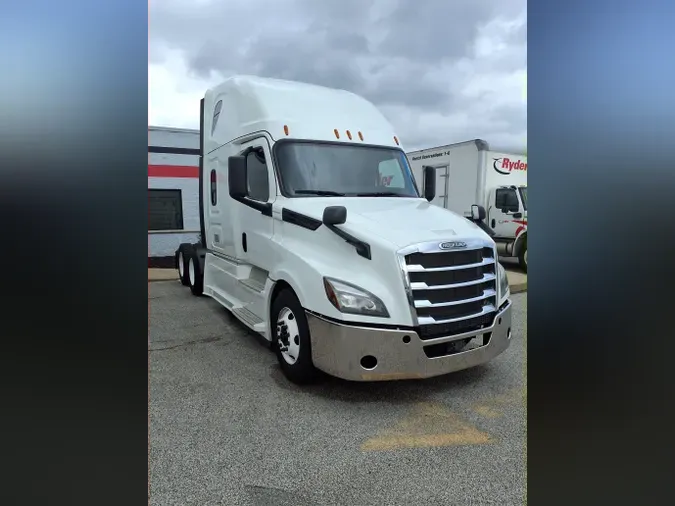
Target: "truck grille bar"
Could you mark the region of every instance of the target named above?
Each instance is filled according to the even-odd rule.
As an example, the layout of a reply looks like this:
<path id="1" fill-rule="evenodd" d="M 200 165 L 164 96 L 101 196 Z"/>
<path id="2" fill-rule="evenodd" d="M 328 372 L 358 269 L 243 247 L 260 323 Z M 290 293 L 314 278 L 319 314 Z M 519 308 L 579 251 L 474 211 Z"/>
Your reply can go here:
<path id="1" fill-rule="evenodd" d="M 413 318 L 419 328 L 419 335 L 423 340 L 477 330 L 491 325 L 497 310 L 497 291 L 496 250 L 486 241 L 474 241 L 466 243 L 466 247 L 449 251 L 440 248 L 441 242 L 426 243 L 413 245 L 398 252 L 400 264 Z"/>

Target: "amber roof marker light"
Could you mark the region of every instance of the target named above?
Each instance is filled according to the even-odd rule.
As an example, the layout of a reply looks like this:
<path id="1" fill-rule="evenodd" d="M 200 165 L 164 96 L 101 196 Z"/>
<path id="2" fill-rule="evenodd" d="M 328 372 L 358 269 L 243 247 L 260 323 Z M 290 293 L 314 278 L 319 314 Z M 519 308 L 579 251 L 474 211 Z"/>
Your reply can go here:
<path id="1" fill-rule="evenodd" d="M 398 138 L 395 135 L 393 138 L 396 144 L 396 145 L 400 145 L 399 142 Z"/>
<path id="2" fill-rule="evenodd" d="M 289 127 L 286 125 L 284 125 L 283 129 L 286 136 L 290 135 L 289 134 Z"/>
<path id="3" fill-rule="evenodd" d="M 340 138 L 339 133 L 337 129 L 334 129 L 334 133 L 337 139 L 339 139 Z"/>
<path id="4" fill-rule="evenodd" d="M 363 135 L 361 131 L 360 132 L 359 130 L 358 135 L 361 141 L 365 140 L 364 139 Z"/>

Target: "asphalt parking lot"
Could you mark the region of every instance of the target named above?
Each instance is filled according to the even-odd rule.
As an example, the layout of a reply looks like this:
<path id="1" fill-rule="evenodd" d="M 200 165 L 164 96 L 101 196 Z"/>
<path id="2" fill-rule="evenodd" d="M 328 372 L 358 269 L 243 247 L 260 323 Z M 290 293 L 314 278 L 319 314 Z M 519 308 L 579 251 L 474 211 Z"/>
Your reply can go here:
<path id="1" fill-rule="evenodd" d="M 381 505 L 523 505 L 526 491 L 526 339 L 527 293 L 514 294 L 514 336 L 509 349 L 487 365 L 439 378 L 420 381 L 381 383 L 351 383 L 331 378 L 311 387 L 296 387 L 283 378 L 273 353 L 261 345 L 236 319 L 211 299 L 194 297 L 176 281 L 150 283 L 150 505 L 352 506 Z"/>

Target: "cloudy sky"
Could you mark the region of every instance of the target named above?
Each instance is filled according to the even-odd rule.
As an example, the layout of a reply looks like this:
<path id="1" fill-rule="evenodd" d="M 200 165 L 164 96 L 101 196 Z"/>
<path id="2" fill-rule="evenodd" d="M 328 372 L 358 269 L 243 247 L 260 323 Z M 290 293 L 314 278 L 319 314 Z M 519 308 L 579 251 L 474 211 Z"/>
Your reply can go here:
<path id="1" fill-rule="evenodd" d="M 149 123 L 153 125 L 199 128 L 198 103 L 205 89 L 232 74 L 249 74 L 296 80 L 345 89 L 364 96 L 376 104 L 394 125 L 406 149 L 410 150 L 479 138 L 504 148 L 523 149 L 526 144 L 526 34 L 526 0 L 151 0 L 150 4 L 149 53 Z"/>

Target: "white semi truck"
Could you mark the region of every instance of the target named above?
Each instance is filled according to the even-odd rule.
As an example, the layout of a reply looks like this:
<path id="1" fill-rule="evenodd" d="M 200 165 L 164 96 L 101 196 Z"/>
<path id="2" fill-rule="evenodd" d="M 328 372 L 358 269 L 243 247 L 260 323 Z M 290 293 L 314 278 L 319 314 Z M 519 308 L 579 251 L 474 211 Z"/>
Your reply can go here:
<path id="1" fill-rule="evenodd" d="M 371 103 L 349 92 L 293 82 L 238 75 L 207 91 L 201 101 L 200 194 L 201 235 L 197 244 L 181 244 L 175 254 L 181 281 L 196 295 L 210 296 L 271 345 L 287 378 L 300 384 L 315 379 L 319 370 L 348 380 L 373 381 L 431 377 L 483 364 L 506 350 L 511 338 L 511 300 L 505 271 L 497 260 L 496 244 L 483 229 L 484 208 L 474 205 L 472 221 L 434 205 L 423 198 L 393 127 Z M 435 177 L 425 179 L 427 199 L 434 199 Z"/>
<path id="2" fill-rule="evenodd" d="M 511 153 L 491 150 L 487 142 L 478 139 L 469 141 L 407 153 L 417 181 L 423 181 L 423 167 L 430 166 L 434 168 L 437 185 L 437 191 L 432 203 L 469 218 L 472 205 L 478 204 L 486 208 L 487 216 L 487 225 L 495 232 L 493 236 L 501 256 L 518 258 L 521 267 L 527 272 L 527 158 L 525 154 Z"/>

